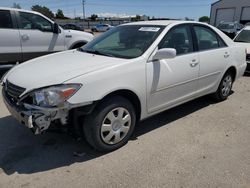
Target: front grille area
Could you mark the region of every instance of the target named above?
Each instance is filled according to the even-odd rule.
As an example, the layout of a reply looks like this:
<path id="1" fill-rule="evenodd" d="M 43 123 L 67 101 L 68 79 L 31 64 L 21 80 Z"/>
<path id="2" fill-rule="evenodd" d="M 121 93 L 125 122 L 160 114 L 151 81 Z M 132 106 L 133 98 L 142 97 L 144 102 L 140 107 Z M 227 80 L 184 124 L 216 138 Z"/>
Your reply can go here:
<path id="1" fill-rule="evenodd" d="M 5 84 L 5 91 L 7 94 L 8 95 L 13 98 L 15 99 L 19 99 L 18 98 L 26 89 L 15 85 L 10 82 L 7 80 Z"/>

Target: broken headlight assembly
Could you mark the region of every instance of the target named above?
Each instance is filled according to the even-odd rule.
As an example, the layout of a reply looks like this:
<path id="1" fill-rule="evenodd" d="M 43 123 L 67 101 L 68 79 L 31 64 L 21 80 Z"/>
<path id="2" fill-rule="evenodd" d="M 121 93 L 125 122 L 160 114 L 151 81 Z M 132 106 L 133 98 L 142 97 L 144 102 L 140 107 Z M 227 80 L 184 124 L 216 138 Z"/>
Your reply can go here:
<path id="1" fill-rule="evenodd" d="M 64 85 L 54 86 L 39 90 L 33 92 L 30 96 L 31 96 L 33 100 L 33 104 L 40 107 L 46 107 L 50 108 L 55 107 L 62 107 L 67 100 L 71 97 L 81 88 L 81 84 L 66 84 L 68 85 Z"/>

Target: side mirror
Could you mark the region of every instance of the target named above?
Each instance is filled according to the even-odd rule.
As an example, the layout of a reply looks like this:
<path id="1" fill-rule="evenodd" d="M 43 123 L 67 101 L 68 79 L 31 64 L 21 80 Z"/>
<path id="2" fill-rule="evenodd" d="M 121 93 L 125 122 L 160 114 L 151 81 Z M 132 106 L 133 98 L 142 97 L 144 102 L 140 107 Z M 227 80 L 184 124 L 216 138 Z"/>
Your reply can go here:
<path id="1" fill-rule="evenodd" d="M 176 50 L 177 49 L 171 48 L 164 48 L 159 50 L 158 50 L 154 56 L 153 55 L 153 60 L 158 60 L 167 59 L 171 59 L 175 58 L 177 53 Z"/>
<path id="2" fill-rule="evenodd" d="M 58 34 L 60 33 L 60 31 L 59 27 L 57 23 L 54 23 L 53 28 L 53 33 Z"/>

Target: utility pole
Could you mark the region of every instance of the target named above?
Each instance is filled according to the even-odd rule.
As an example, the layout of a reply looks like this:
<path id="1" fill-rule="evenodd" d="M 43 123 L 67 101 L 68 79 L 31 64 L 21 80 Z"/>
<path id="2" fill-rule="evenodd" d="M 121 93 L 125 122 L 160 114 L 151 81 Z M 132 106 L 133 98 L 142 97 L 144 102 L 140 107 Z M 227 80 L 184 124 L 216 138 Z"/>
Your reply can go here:
<path id="1" fill-rule="evenodd" d="M 85 19 L 85 4 L 86 0 L 82 0 L 83 10 L 83 22 Z"/>

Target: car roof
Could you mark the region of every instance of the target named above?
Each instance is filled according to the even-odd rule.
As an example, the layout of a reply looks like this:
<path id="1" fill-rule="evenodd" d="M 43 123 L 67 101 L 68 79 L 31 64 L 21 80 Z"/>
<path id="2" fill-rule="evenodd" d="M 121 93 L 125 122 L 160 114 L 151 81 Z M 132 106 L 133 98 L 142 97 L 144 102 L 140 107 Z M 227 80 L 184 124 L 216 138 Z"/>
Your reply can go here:
<path id="1" fill-rule="evenodd" d="M 34 13 L 41 14 L 35 11 L 28 10 L 22 9 L 13 8 L 5 7 L 0 7 L 0 10 L 8 10 L 12 11 L 10 10 L 15 11 L 20 11 L 30 13 Z"/>
<path id="2" fill-rule="evenodd" d="M 171 24 L 175 24 L 190 23 L 197 23 L 206 25 L 208 24 L 194 21 L 190 21 L 176 20 L 155 20 L 151 21 L 143 21 L 128 23 L 122 25 L 153 25 L 166 26 Z"/>
<path id="3" fill-rule="evenodd" d="M 44 15 L 38 12 L 29 10 L 21 9 L 14 8 L 4 7 L 0 7 L 0 10 L 6 10 L 13 11 L 17 11 L 21 12 L 19 11 L 23 12 L 36 14 L 41 16 L 51 21 L 52 23 L 53 21 Z"/>

